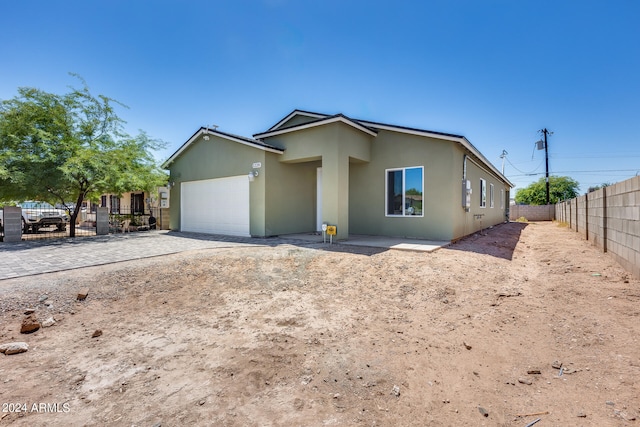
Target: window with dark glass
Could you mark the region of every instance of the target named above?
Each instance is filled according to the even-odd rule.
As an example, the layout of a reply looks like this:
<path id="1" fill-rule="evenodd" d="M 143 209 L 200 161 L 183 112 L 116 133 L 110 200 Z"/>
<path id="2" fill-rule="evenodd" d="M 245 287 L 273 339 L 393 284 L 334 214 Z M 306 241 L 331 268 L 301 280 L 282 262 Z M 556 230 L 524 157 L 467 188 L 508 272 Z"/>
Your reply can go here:
<path id="1" fill-rule="evenodd" d="M 136 214 L 143 214 L 144 212 L 144 194 L 141 193 L 137 194 L 133 194 L 132 192 L 131 197 L 131 213 Z"/>
<path id="2" fill-rule="evenodd" d="M 110 195 L 110 212 L 113 213 L 120 213 L 120 199 L 118 196 L 114 195 Z"/>
<path id="3" fill-rule="evenodd" d="M 386 216 L 423 216 L 423 166 L 415 167 L 392 169 L 386 170 Z"/>

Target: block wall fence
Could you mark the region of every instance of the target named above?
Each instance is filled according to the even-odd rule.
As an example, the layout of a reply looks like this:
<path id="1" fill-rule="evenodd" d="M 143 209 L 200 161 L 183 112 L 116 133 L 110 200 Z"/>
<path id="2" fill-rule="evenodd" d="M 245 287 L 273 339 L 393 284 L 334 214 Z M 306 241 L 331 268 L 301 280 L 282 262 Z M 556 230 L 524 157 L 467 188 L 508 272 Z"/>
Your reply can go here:
<path id="1" fill-rule="evenodd" d="M 633 273 L 636 277 L 640 277 L 640 175 L 628 180 L 620 182 L 573 199 L 562 202 L 555 205 L 555 219 L 568 224 L 571 229 L 581 234 L 586 240 L 590 241 L 604 252 L 611 254 L 624 268 Z"/>
<path id="2" fill-rule="evenodd" d="M 550 221 L 555 219 L 555 205 L 511 205 L 509 209 L 509 218 L 511 221 L 515 221 L 520 218 L 524 217 L 528 221 Z"/>

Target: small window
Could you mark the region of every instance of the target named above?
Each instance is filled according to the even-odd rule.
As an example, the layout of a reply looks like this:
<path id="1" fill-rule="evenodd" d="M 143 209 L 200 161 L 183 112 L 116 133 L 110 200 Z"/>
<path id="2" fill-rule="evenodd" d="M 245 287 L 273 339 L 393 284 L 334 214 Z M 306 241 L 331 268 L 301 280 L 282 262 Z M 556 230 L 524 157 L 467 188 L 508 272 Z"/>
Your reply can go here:
<path id="1" fill-rule="evenodd" d="M 500 209 L 504 209 L 505 193 L 504 189 L 501 189 L 500 200 Z"/>
<path id="2" fill-rule="evenodd" d="M 386 170 L 386 216 L 423 216 L 423 167 L 411 167 L 407 168 L 390 169 Z"/>
<path id="3" fill-rule="evenodd" d="M 110 212 L 113 213 L 119 214 L 120 212 L 120 198 L 116 195 L 110 195 Z"/>
<path id="4" fill-rule="evenodd" d="M 144 194 L 142 193 L 136 194 L 132 193 L 131 196 L 131 213 L 134 214 L 144 214 Z"/>
<path id="5" fill-rule="evenodd" d="M 486 180 L 482 179 L 480 179 L 480 207 L 485 208 L 486 206 L 486 202 L 487 196 L 486 191 Z"/>
<path id="6" fill-rule="evenodd" d="M 490 183 L 489 192 L 490 208 L 494 208 L 494 185 Z"/>

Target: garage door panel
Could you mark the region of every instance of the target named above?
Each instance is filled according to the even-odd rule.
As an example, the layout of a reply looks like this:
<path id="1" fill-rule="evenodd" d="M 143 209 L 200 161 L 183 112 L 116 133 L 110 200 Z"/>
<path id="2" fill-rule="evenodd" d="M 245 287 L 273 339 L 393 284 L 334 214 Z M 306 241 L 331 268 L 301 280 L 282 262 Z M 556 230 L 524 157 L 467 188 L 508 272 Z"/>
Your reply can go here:
<path id="1" fill-rule="evenodd" d="M 181 184 L 181 231 L 244 236 L 250 236 L 249 183 L 246 175 L 208 180 L 185 182 Z"/>

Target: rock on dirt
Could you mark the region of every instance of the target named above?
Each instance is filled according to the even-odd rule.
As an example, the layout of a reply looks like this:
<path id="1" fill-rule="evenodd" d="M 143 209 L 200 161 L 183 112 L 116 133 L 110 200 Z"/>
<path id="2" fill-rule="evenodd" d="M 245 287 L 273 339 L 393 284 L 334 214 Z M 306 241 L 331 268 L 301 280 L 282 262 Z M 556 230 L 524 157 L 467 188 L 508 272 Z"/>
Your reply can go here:
<path id="1" fill-rule="evenodd" d="M 83 301 L 87 298 L 89 291 L 87 288 L 84 288 L 78 292 L 77 296 L 77 300 L 79 301 Z"/>
<path id="2" fill-rule="evenodd" d="M 34 313 L 28 315 L 23 319 L 21 327 L 20 332 L 24 334 L 32 333 L 40 329 L 41 325 Z"/>
<path id="3" fill-rule="evenodd" d="M 0 353 L 3 353 L 7 355 L 17 354 L 25 352 L 28 350 L 28 344 L 24 342 L 14 342 L 10 343 L 0 344 Z"/>
<path id="4" fill-rule="evenodd" d="M 52 316 L 46 319 L 42 322 L 42 327 L 50 327 L 54 325 L 56 323 L 54 318 Z"/>

